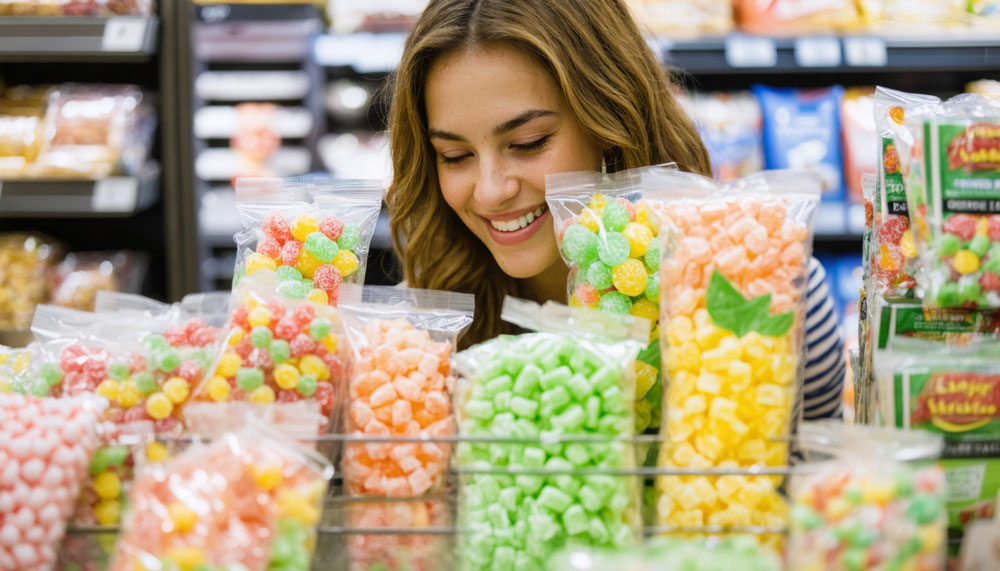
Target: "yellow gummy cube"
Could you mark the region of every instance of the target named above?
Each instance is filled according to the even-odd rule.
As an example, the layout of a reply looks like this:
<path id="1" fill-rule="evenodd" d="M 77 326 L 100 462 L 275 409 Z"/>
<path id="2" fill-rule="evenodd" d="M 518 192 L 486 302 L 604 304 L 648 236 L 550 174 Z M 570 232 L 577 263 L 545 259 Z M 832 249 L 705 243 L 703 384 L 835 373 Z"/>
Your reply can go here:
<path id="1" fill-rule="evenodd" d="M 675 464 L 680 467 L 688 467 L 696 452 L 693 446 L 687 442 L 682 442 L 674 447 L 672 455 L 672 459 Z"/>
<path id="2" fill-rule="evenodd" d="M 116 499 L 103 499 L 98 502 L 94 509 L 97 520 L 100 525 L 107 526 L 114 525 L 119 521 L 121 510 L 120 502 Z"/>
<path id="3" fill-rule="evenodd" d="M 254 466 L 250 469 L 257 484 L 265 491 L 270 491 L 280 485 L 283 479 L 281 467 L 277 465 L 271 465 L 263 467 Z"/>
<path id="4" fill-rule="evenodd" d="M 172 377 L 164 383 L 162 388 L 163 394 L 174 404 L 181 404 L 189 397 L 189 387 L 187 382 L 184 378 L 178 377 Z"/>
<path id="5" fill-rule="evenodd" d="M 121 494 L 121 481 L 116 473 L 108 471 L 103 471 L 94 478 L 93 486 L 95 491 L 100 498 L 106 500 L 119 498 Z"/>
<path id="6" fill-rule="evenodd" d="M 739 394 L 749 387 L 752 380 L 752 369 L 751 365 L 743 361 L 738 360 L 734 360 L 729 362 L 728 371 L 727 388 L 733 393 Z"/>
<path id="7" fill-rule="evenodd" d="M 211 400 L 217 402 L 223 402 L 228 400 L 232 388 L 223 376 L 216 375 L 209 379 L 206 385 L 206 392 Z"/>
<path id="8" fill-rule="evenodd" d="M 676 408 L 672 408 L 667 411 L 667 434 L 671 441 L 676 443 L 686 440 L 693 432 L 693 426 L 685 420 L 683 411 Z"/>
<path id="9" fill-rule="evenodd" d="M 197 514 L 181 501 L 174 501 L 168 507 L 168 513 L 176 531 L 183 533 L 190 531 L 197 522 L 198 518 Z"/>
<path id="10" fill-rule="evenodd" d="M 711 324 L 710 316 L 706 308 L 700 308 L 695 311 L 694 318 L 694 324 L 696 329 L 700 329 L 707 325 Z"/>
<path id="11" fill-rule="evenodd" d="M 770 466 L 782 466 L 787 465 L 788 459 L 788 446 L 781 443 L 768 443 L 765 458 L 765 463 Z"/>
<path id="12" fill-rule="evenodd" d="M 170 456 L 169 452 L 164 444 L 154 441 L 147 444 L 145 452 L 146 460 L 150 462 L 161 462 L 167 460 Z"/>
<path id="13" fill-rule="evenodd" d="M 300 242 L 304 242 L 309 235 L 315 232 L 319 231 L 319 222 L 316 217 L 308 214 L 304 214 L 296 217 L 290 225 L 291 235 Z"/>
<path id="14" fill-rule="evenodd" d="M 149 416 L 155 420 L 161 420 L 170 416 L 173 411 L 173 403 L 167 396 L 162 393 L 159 392 L 151 394 L 147 399 L 146 404 L 146 411 Z"/>
<path id="15" fill-rule="evenodd" d="M 684 510 L 690 510 L 698 506 L 703 501 L 690 484 L 684 484 L 679 486 L 675 499 L 679 507 Z"/>
<path id="16" fill-rule="evenodd" d="M 685 316 L 676 316 L 671 318 L 668 326 L 669 334 L 669 340 L 671 345 L 679 345 L 694 340 L 694 326 L 691 320 Z"/>
<path id="17" fill-rule="evenodd" d="M 273 318 L 271 311 L 265 306 L 257 306 L 248 313 L 247 318 L 248 324 L 252 327 L 265 327 L 269 325 Z"/>
<path id="18" fill-rule="evenodd" d="M 636 399 L 640 399 L 644 397 L 653 386 L 656 381 L 657 372 L 656 368 L 646 363 L 639 361 L 634 361 L 636 385 Z"/>
<path id="19" fill-rule="evenodd" d="M 274 371 L 274 379 L 279 388 L 287 390 L 294 389 L 297 387 L 300 375 L 297 368 L 287 363 L 283 363 L 277 366 Z"/>
<path id="20" fill-rule="evenodd" d="M 246 271 L 247 275 L 252 275 L 257 272 L 263 270 L 275 270 L 277 266 L 276 261 L 265 255 L 255 252 L 246 257 Z"/>
<path id="21" fill-rule="evenodd" d="M 736 418 L 737 403 L 731 400 L 723 397 L 716 397 L 712 399 L 709 411 L 710 418 L 730 421 Z"/>
<path id="22" fill-rule="evenodd" d="M 225 352 L 221 358 L 216 370 L 216 374 L 221 377 L 230 378 L 234 377 L 242 365 L 242 360 L 238 354 L 234 352 Z"/>
<path id="23" fill-rule="evenodd" d="M 698 377 L 696 383 L 697 390 L 703 393 L 717 395 L 720 393 L 722 386 L 722 379 L 717 375 L 707 371 L 703 371 Z"/>
<path id="24" fill-rule="evenodd" d="M 167 558 L 171 560 L 183 571 L 191 571 L 205 564 L 206 556 L 201 548 L 190 546 L 172 548 L 167 554 Z"/>
<path id="25" fill-rule="evenodd" d="M 892 499 L 894 490 L 894 483 L 886 481 L 870 482 L 862 485 L 862 501 L 867 504 L 876 504 L 883 505 Z"/>
<path id="26" fill-rule="evenodd" d="M 787 405 L 787 392 L 785 388 L 774 384 L 764 384 L 758 386 L 756 390 L 756 402 L 765 406 L 781 408 Z"/>
<path id="27" fill-rule="evenodd" d="M 329 296 L 324 290 L 313 288 L 307 295 L 306 299 L 311 302 L 316 304 L 325 305 L 329 303 Z"/>
<path id="28" fill-rule="evenodd" d="M 671 377 L 670 382 L 669 391 L 678 398 L 682 399 L 694 393 L 697 389 L 697 381 L 698 377 L 694 374 L 685 370 L 681 370 Z"/>
<path id="29" fill-rule="evenodd" d="M 700 498 L 703 504 L 710 507 L 716 503 L 717 495 L 715 488 L 710 482 L 708 478 L 704 476 L 697 476 L 691 484 L 691 488 L 696 497 Z"/>
<path id="30" fill-rule="evenodd" d="M 738 490 L 736 498 L 740 505 L 750 509 L 756 508 L 770 491 L 770 490 L 755 483 L 747 483 Z"/>
<path id="31" fill-rule="evenodd" d="M 311 527 L 315 525 L 319 519 L 319 510 L 313 505 L 311 505 L 307 498 L 297 492 L 289 490 L 285 490 L 280 492 L 277 499 L 278 509 L 280 514 L 298 520 L 306 526 Z"/>
<path id="32" fill-rule="evenodd" d="M 106 379 L 97 386 L 95 393 L 113 402 L 117 401 L 118 395 L 118 382 L 112 379 Z"/>
<path id="33" fill-rule="evenodd" d="M 696 453 L 691 459 L 690 467 L 696 469 L 705 469 L 710 468 L 714 465 L 712 462 L 700 454 Z"/>
<path id="34" fill-rule="evenodd" d="M 739 339 L 733 334 L 728 333 L 721 338 L 718 348 L 721 352 L 724 358 L 729 361 L 739 359 L 742 353 L 742 345 Z"/>
<path id="35" fill-rule="evenodd" d="M 743 443 L 738 450 L 738 458 L 744 462 L 753 463 L 762 462 L 766 455 L 766 443 L 761 439 L 754 439 Z"/>
<path id="36" fill-rule="evenodd" d="M 673 512 L 676 506 L 675 502 L 671 498 L 670 496 L 664 493 L 660 495 L 657 501 L 657 513 L 659 518 L 666 518 Z"/>
<path id="37" fill-rule="evenodd" d="M 706 351 L 714 348 L 718 346 L 722 338 L 726 336 L 726 331 L 710 323 L 703 326 L 697 326 L 695 332 L 695 341 L 700 349 Z"/>
<path id="38" fill-rule="evenodd" d="M 787 355 L 777 357 L 776 362 L 772 364 L 773 373 L 772 382 L 782 385 L 790 385 L 796 380 L 797 372 L 797 364 L 795 359 Z"/>
<path id="39" fill-rule="evenodd" d="M 719 500 L 728 503 L 734 500 L 742 485 L 742 481 L 738 476 L 730 475 L 719 476 L 715 488 Z"/>
<path id="40" fill-rule="evenodd" d="M 700 454 L 712 461 L 718 460 L 723 451 L 724 445 L 718 436 L 714 434 L 710 433 L 699 435 L 695 439 L 695 446 Z"/>
<path id="41" fill-rule="evenodd" d="M 257 404 L 270 404 L 275 402 L 276 396 L 274 391 L 270 386 L 262 385 L 250 392 L 249 397 L 250 402 Z"/>
<path id="42" fill-rule="evenodd" d="M 681 527 L 700 527 L 704 525 L 704 512 L 699 509 L 691 509 L 693 510 L 678 511 L 673 514 L 669 521 L 670 524 Z"/>
<path id="43" fill-rule="evenodd" d="M 311 354 L 303 356 L 300 360 L 298 367 L 302 374 L 314 377 L 319 381 L 327 381 L 330 377 L 330 371 L 321 358 Z"/>
<path id="44" fill-rule="evenodd" d="M 141 399 L 141 396 L 137 387 L 133 380 L 119 382 L 117 399 L 120 406 L 127 409 L 139 403 Z"/>
<path id="45" fill-rule="evenodd" d="M 704 396 L 699 394 L 694 394 L 685 399 L 683 406 L 684 415 L 695 415 L 703 413 L 706 409 L 706 400 Z"/>
<path id="46" fill-rule="evenodd" d="M 246 334 L 244 330 L 238 327 L 232 329 L 226 343 L 231 347 L 234 347 L 240 343 L 244 338 Z"/>

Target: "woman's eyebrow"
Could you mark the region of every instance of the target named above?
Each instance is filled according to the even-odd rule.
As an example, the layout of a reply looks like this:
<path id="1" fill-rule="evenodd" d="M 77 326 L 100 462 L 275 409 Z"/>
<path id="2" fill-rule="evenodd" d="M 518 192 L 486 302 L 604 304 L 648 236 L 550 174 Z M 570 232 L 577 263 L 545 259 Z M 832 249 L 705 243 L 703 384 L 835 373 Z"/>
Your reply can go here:
<path id="1" fill-rule="evenodd" d="M 551 110 L 536 109 L 534 110 L 529 110 L 497 126 L 492 130 L 495 137 L 509 132 L 535 119 L 542 117 L 556 116 L 559 114 Z M 428 138 L 460 142 L 468 142 L 465 138 L 457 134 L 437 129 L 428 129 Z"/>

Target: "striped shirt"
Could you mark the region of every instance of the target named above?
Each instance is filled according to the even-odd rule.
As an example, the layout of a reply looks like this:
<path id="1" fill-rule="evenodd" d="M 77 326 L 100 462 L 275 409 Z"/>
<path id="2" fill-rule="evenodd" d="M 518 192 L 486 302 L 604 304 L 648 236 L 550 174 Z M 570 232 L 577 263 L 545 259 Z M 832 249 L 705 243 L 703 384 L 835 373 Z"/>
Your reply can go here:
<path id="1" fill-rule="evenodd" d="M 813 257 L 810 261 L 807 298 L 805 342 L 806 360 L 801 403 L 801 417 L 805 420 L 842 418 L 842 399 L 846 370 L 842 339 L 832 296 L 826 281 L 826 269 Z M 799 417 L 798 410 L 795 417 Z"/>

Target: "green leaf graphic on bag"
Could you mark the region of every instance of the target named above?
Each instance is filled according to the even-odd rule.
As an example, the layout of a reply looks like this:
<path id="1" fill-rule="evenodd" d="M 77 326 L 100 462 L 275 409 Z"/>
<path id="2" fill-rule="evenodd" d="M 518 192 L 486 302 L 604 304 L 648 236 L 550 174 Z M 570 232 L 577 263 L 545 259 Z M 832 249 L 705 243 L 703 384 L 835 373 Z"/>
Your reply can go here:
<path id="1" fill-rule="evenodd" d="M 762 335 L 776 337 L 786 335 L 794 323 L 794 314 L 790 312 L 777 315 L 770 315 L 771 294 L 767 294 L 748 300 L 716 269 L 710 280 L 707 292 L 707 309 L 714 324 L 719 327 L 728 330 L 741 337 L 752 331 L 756 331 Z"/>

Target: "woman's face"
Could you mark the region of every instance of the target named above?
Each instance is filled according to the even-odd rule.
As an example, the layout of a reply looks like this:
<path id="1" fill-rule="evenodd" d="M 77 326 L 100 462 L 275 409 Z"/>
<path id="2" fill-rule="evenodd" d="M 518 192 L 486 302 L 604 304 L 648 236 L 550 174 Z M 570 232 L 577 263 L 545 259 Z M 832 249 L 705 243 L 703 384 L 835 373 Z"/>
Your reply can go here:
<path id="1" fill-rule="evenodd" d="M 445 200 L 469 228 L 489 249 L 505 273 L 516 278 L 533 278 L 560 261 L 554 235 L 552 218 L 545 201 L 545 174 L 598 169 L 601 164 L 601 149 L 584 131 L 564 101 L 563 94 L 547 72 L 520 50 L 507 45 L 493 45 L 448 53 L 437 60 L 428 73 L 425 100 L 429 139 L 435 150 L 439 182 Z"/>

